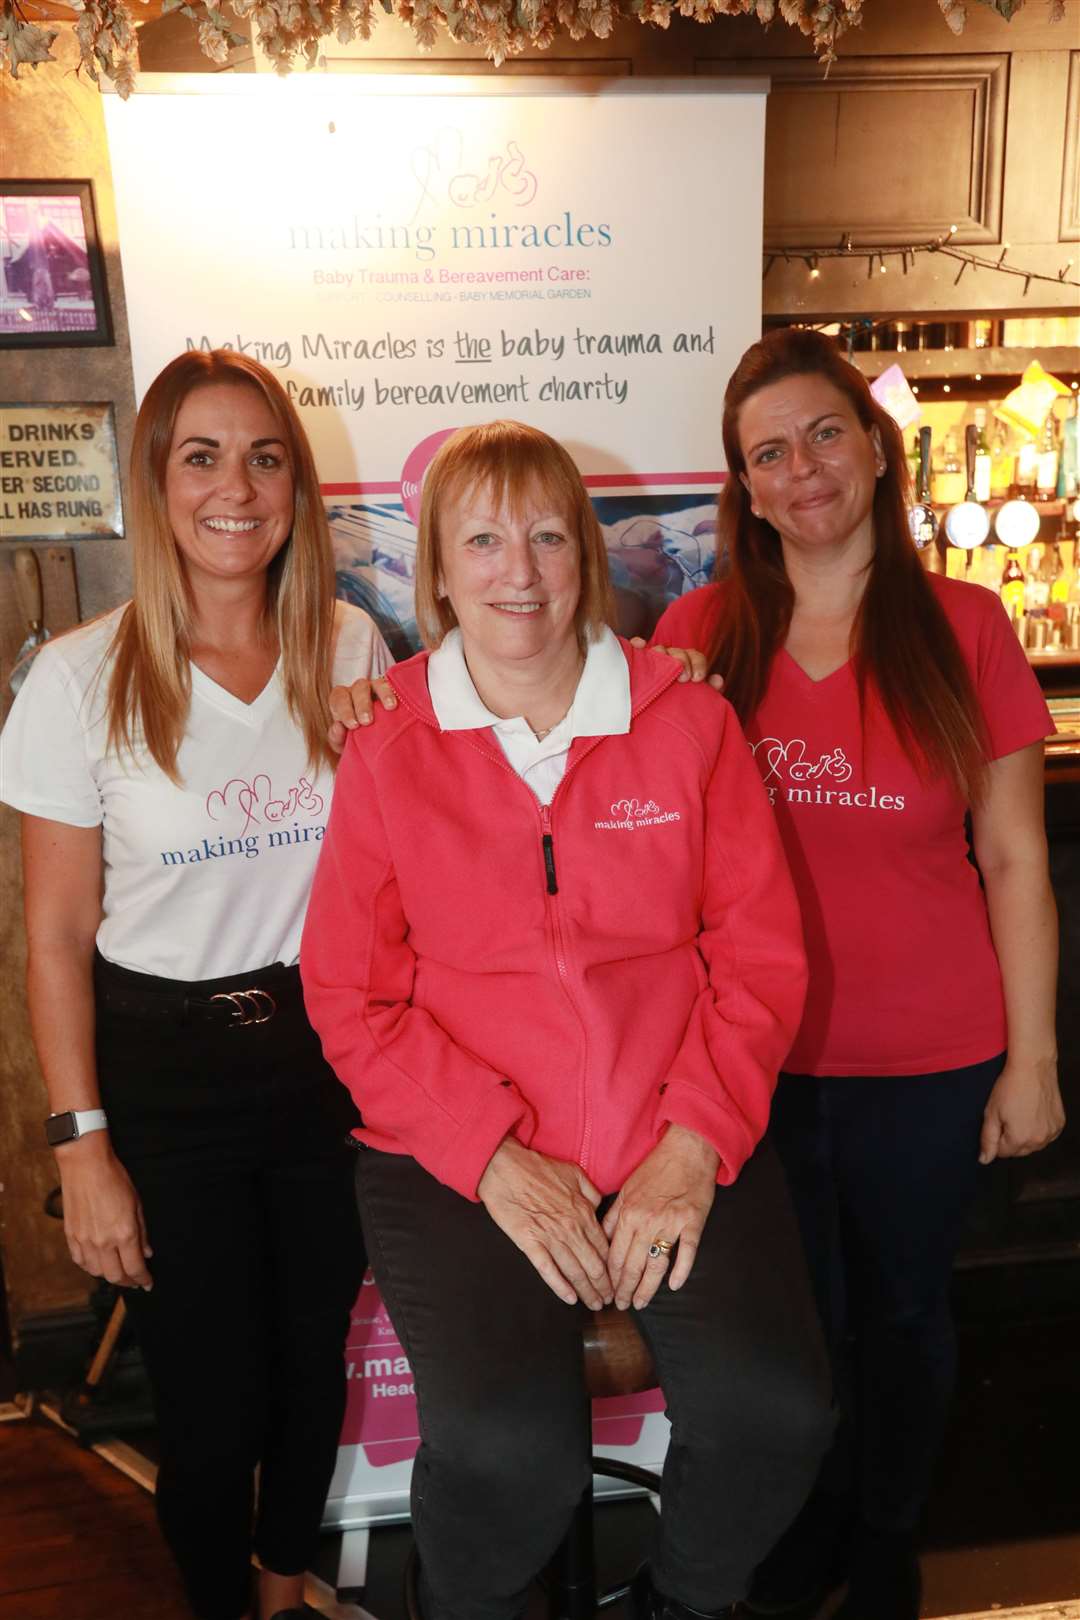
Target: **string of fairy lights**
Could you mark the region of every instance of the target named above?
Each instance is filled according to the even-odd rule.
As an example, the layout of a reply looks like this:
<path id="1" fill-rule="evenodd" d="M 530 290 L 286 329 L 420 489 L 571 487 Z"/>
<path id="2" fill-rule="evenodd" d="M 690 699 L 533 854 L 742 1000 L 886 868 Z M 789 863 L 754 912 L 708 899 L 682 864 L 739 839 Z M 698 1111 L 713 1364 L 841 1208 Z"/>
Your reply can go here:
<path id="1" fill-rule="evenodd" d="M 904 276 L 913 268 L 918 255 L 935 254 L 960 264 L 953 283 L 958 285 L 969 268 L 974 267 L 1021 279 L 1024 283 L 1023 296 L 1027 296 L 1033 282 L 1080 288 L 1080 280 L 1069 275 L 1075 260 L 1070 257 L 1055 275 L 1009 263 L 1010 244 L 1005 243 L 996 258 L 973 253 L 955 244 L 958 227 L 954 224 L 938 237 L 924 242 L 878 247 L 854 247 L 850 232 L 845 232 L 839 243 L 833 246 L 794 247 L 775 250 L 766 254 L 763 279 L 767 279 L 778 258 L 788 263 L 802 258 L 811 281 L 820 278 L 822 261 L 838 259 L 851 261 L 866 257 L 868 279 L 888 272 L 890 260 L 899 259 Z"/>

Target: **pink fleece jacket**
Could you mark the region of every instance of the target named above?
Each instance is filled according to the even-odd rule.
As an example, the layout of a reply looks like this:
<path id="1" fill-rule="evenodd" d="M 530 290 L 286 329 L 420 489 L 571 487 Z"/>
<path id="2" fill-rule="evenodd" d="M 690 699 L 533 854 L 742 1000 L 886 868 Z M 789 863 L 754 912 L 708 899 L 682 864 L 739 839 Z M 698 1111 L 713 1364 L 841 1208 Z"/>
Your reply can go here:
<path id="1" fill-rule="evenodd" d="M 679 669 L 669 657 L 623 645 L 631 671 L 632 723 L 628 735 L 574 740 L 563 780 L 547 809 L 513 771 L 489 729 L 441 733 L 428 698 L 425 653 L 390 670 L 400 706 L 349 737 L 302 936 L 301 967 L 307 1008 L 328 1059 L 364 1114 L 358 1137 L 375 1149 L 411 1155 L 439 1180 L 472 1199 L 490 1157 L 508 1132 L 539 1152 L 580 1165 L 603 1194 L 617 1191 L 673 1121 L 694 1129 L 720 1152 L 719 1182 L 731 1183 L 765 1130 L 776 1074 L 798 1026 L 807 981 L 800 918 L 774 818 L 741 729 L 728 703 L 705 686 L 674 685 Z"/>

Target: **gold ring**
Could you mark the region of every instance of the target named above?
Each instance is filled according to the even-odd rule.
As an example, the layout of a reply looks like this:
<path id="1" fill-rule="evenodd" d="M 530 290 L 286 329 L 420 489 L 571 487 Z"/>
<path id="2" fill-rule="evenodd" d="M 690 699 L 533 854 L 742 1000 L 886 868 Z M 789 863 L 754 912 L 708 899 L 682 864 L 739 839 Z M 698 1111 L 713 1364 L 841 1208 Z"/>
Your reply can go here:
<path id="1" fill-rule="evenodd" d="M 674 1246 L 672 1242 L 661 1238 L 656 1238 L 650 1245 L 648 1253 L 650 1258 L 654 1259 L 661 1258 L 666 1258 Z"/>

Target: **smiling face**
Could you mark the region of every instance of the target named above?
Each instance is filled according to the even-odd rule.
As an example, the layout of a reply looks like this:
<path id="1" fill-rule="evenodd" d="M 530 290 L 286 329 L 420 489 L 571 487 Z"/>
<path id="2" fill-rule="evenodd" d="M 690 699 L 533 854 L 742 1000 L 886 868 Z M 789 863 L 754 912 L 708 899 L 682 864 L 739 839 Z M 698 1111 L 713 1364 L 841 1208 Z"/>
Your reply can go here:
<path id="1" fill-rule="evenodd" d="M 293 478 L 281 429 L 268 403 L 254 385 L 214 383 L 195 388 L 182 402 L 176 418 L 166 466 L 165 495 L 169 523 L 192 585 L 209 580 L 240 579 L 262 575 L 290 536 L 294 505 Z"/>
<path id="2" fill-rule="evenodd" d="M 739 476 L 750 495 L 752 510 L 776 529 L 785 545 L 814 549 L 862 542 L 872 551 L 872 509 L 877 477 L 884 471 L 885 461 L 877 428 L 864 428 L 849 397 L 821 374 L 796 374 L 760 389 L 743 403 L 738 420 L 738 435 L 746 469 Z"/>
<path id="3" fill-rule="evenodd" d="M 491 663 L 561 655 L 576 638 L 575 615 L 581 591 L 581 547 L 574 520 L 539 484 L 529 488 L 512 508 L 485 485 L 471 484 L 443 496 L 438 515 L 439 550 L 438 593 L 448 599 L 461 629 L 467 658 L 471 647 Z"/>

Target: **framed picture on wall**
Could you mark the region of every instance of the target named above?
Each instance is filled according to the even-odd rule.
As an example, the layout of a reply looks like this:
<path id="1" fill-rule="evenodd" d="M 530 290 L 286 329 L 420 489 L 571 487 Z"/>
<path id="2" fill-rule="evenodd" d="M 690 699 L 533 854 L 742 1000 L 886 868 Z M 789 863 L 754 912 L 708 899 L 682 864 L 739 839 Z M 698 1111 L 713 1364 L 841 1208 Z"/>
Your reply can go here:
<path id="1" fill-rule="evenodd" d="M 13 181 L 0 179 L 0 348 L 99 346 L 113 343 L 113 338 L 103 259 L 99 243 L 92 182 L 85 180 L 57 181 Z"/>

